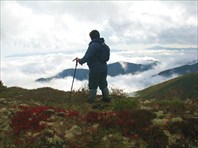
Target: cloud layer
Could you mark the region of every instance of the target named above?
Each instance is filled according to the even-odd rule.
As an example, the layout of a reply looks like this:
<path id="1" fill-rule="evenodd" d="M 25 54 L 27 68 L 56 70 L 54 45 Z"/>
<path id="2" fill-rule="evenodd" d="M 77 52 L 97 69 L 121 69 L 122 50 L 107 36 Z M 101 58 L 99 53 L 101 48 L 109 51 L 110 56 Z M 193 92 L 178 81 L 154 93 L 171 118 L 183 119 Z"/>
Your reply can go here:
<path id="1" fill-rule="evenodd" d="M 19 53 L 34 53 L 38 52 L 65 51 L 71 51 L 79 49 L 85 49 L 90 40 L 88 34 L 93 29 L 98 29 L 105 38 L 107 43 L 110 44 L 113 49 L 131 49 L 131 47 L 136 47 L 143 48 L 155 44 L 178 46 L 190 46 L 194 47 L 197 46 L 197 26 L 197 1 L 117 1 L 105 1 L 103 2 L 91 1 L 15 1 L 1 1 L 1 29 L 2 45 L 1 49 L 4 56 Z"/>
<path id="2" fill-rule="evenodd" d="M 69 91 L 71 87 L 72 77 L 68 77 L 64 79 L 55 79 L 47 83 L 43 83 L 35 82 L 35 80 L 41 77 L 49 77 L 54 75 L 60 72 L 65 69 L 70 68 L 74 68 L 75 64 L 72 60 L 76 53 L 71 54 L 59 53 L 55 53 L 53 54 L 35 55 L 19 57 L 7 57 L 2 59 L 1 76 L 3 83 L 7 86 L 17 86 L 31 89 L 41 87 L 50 87 L 62 90 Z M 197 54 L 198 54 L 196 50 L 133 50 L 131 51 L 119 51 L 111 53 L 111 58 L 109 63 L 120 61 L 124 61 L 134 63 L 138 63 L 142 64 L 149 63 L 153 61 L 159 61 L 159 63 L 154 69 L 134 75 L 122 75 L 114 77 L 108 77 L 109 87 L 122 89 L 126 92 L 131 92 L 139 90 L 144 88 L 164 81 L 171 78 L 157 77 L 151 77 L 154 75 L 164 70 L 184 65 L 189 64 L 194 61 L 197 61 Z M 74 89 L 77 90 L 86 85 L 88 81 L 79 81 L 75 80 L 74 85 Z M 84 66 L 79 65 L 78 68 L 87 68 L 86 64 L 82 65 Z M 78 54 L 80 58 L 84 54 L 79 52 Z"/>

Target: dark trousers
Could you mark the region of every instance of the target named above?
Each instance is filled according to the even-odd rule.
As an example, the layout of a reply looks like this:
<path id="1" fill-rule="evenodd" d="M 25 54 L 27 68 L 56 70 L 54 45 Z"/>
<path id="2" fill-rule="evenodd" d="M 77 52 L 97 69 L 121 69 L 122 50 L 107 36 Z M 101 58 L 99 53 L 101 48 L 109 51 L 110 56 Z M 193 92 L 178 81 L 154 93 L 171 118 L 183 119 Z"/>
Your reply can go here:
<path id="1" fill-rule="evenodd" d="M 93 89 L 97 89 L 99 87 L 101 90 L 107 87 L 108 84 L 106 79 L 107 77 L 107 72 L 91 72 L 90 70 L 89 75 L 89 83 L 88 85 L 90 90 Z"/>

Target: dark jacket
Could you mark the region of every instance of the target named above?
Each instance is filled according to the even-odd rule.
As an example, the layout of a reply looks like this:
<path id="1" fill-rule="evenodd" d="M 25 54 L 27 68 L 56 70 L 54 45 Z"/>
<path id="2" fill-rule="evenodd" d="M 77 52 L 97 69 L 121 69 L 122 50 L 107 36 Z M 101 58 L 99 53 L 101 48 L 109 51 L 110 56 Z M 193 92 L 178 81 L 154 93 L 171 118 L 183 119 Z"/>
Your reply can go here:
<path id="1" fill-rule="evenodd" d="M 103 38 L 100 38 L 92 40 L 89 44 L 89 46 L 83 58 L 82 59 L 81 58 L 79 62 L 82 66 L 82 64 L 87 63 L 88 66 L 91 72 L 107 72 L 107 63 L 105 62 L 100 62 L 96 55 L 98 50 L 99 47 L 100 49 L 100 44 L 104 43 L 105 42 Z"/>

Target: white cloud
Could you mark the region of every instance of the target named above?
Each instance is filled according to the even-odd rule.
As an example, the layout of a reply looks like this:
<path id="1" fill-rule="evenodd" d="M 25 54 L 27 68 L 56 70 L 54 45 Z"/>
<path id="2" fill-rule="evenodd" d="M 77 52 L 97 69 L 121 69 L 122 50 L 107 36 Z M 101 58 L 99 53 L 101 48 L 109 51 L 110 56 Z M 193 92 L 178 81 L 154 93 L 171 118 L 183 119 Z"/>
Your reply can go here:
<path id="1" fill-rule="evenodd" d="M 53 76 L 67 68 L 75 68 L 75 63 L 71 61 L 75 56 L 82 57 L 84 52 L 77 52 L 79 53 L 63 54 L 65 53 L 39 55 L 33 56 L 16 57 L 12 57 L 2 58 L 1 65 L 2 63 L 1 72 L 1 79 L 6 86 L 17 86 L 31 89 L 45 86 L 67 91 L 71 90 L 72 76 L 64 79 L 54 79 L 50 82 L 44 83 L 35 82 L 35 80 L 39 78 L 44 77 L 44 78 Z M 122 75 L 114 77 L 108 77 L 109 86 L 115 88 L 123 89 L 126 92 L 131 92 L 139 90 L 144 88 L 164 81 L 170 78 L 156 77 L 151 76 L 155 75 L 160 72 L 174 67 L 181 66 L 198 59 L 196 58 L 197 50 L 149 50 L 132 50 L 130 51 L 111 51 L 111 58 L 109 63 L 120 61 L 135 63 L 144 64 L 150 63 L 153 61 L 158 61 L 160 62 L 154 69 L 134 75 Z M 81 81 L 75 80 L 74 85 L 74 89 L 77 90 L 87 83 L 87 81 Z M 77 68 L 87 68 L 86 63 L 82 67 L 80 64 Z"/>
<path id="2" fill-rule="evenodd" d="M 2 6 L 1 21 L 2 26 L 1 30 L 2 42 L 1 50 L 3 55 L 10 55 L 14 53 L 28 53 L 43 52 L 60 51 L 62 50 L 69 51 L 86 48 L 88 43 L 90 40 L 88 34 L 93 29 L 98 29 L 105 38 L 107 42 L 114 48 L 128 49 L 135 46 L 141 47 L 146 45 L 149 46 L 152 44 L 165 44 L 181 46 L 197 46 L 197 2 L 191 1 L 187 2 L 175 1 L 106 1 L 104 2 L 92 1 L 16 1 L 1 1 Z"/>
<path id="3" fill-rule="evenodd" d="M 118 15 L 118 19 L 110 19 L 110 25 L 117 34 L 113 36 L 119 36 L 121 41 L 122 41 L 126 44 L 130 44 L 131 45 L 139 43 L 148 44 L 156 43 L 167 44 L 174 44 L 178 43 L 183 44 L 192 44 L 196 45 L 197 41 L 196 42 L 197 36 L 197 17 L 196 13 L 193 15 L 189 15 L 188 10 L 187 12 L 184 4 L 182 8 L 180 3 L 171 2 L 153 1 L 142 1 L 138 2 L 124 3 L 123 4 L 124 9 Z M 193 6 L 190 7 L 194 10 L 198 9 L 196 4 L 193 8 Z"/>

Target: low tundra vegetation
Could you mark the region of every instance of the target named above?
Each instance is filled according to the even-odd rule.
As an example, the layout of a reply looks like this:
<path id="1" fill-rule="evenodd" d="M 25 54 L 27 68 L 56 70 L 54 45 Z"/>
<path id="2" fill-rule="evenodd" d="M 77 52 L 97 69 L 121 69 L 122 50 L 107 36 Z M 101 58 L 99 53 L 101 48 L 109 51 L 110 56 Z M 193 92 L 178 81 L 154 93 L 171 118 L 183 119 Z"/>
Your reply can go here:
<path id="1" fill-rule="evenodd" d="M 0 98 L 0 146 L 3 147 L 23 148 L 30 147 L 35 148 L 39 147 L 48 148 L 52 147 L 69 148 L 90 148 L 94 147 L 98 148 L 121 147 L 136 147 L 161 148 L 168 147 L 172 148 L 179 147 L 198 147 L 198 138 L 198 105 L 190 100 L 154 100 L 156 99 L 147 100 L 140 98 L 128 98 L 121 90 L 115 90 L 110 104 L 106 103 L 98 102 L 96 104 L 101 104 L 106 106 L 106 108 L 98 109 L 93 109 L 91 104 L 86 103 L 87 90 L 83 89 L 72 93 L 72 99 L 64 104 L 60 104 L 61 99 L 50 103 L 47 103 L 39 98 L 34 99 L 28 102 L 25 98 L 21 99 L 17 98 Z"/>

